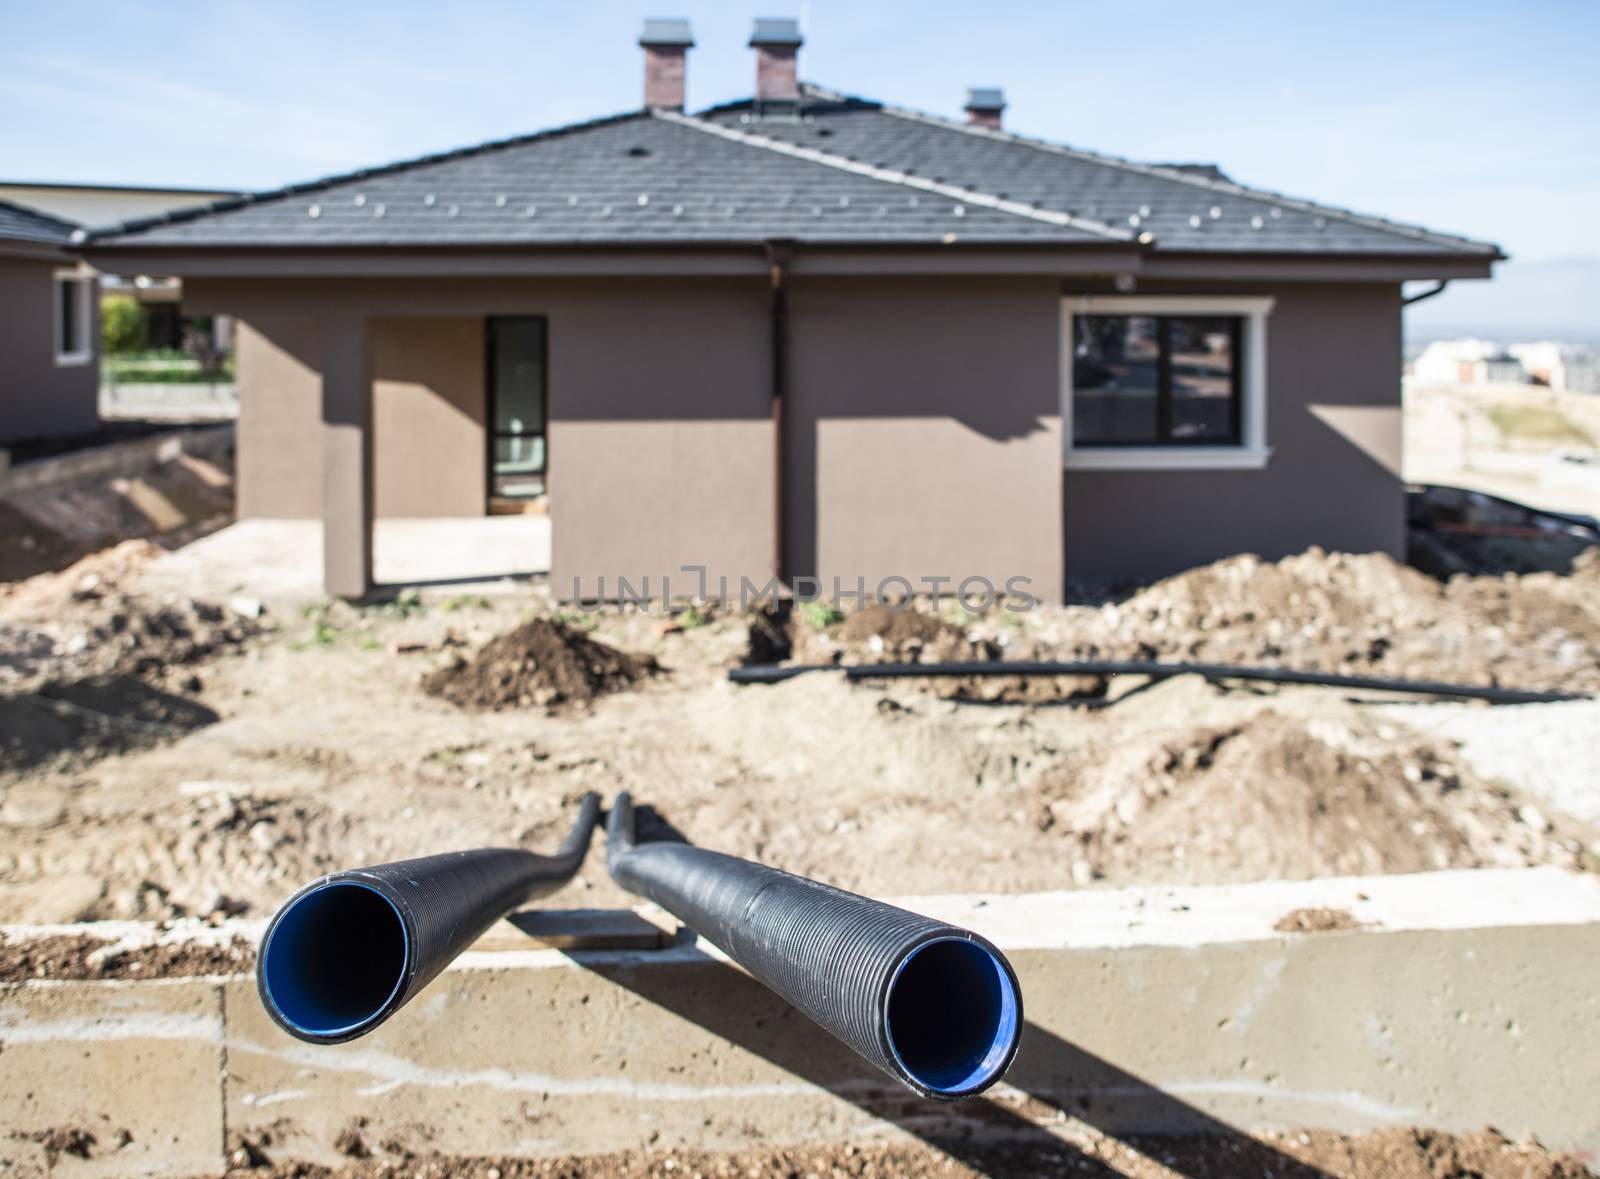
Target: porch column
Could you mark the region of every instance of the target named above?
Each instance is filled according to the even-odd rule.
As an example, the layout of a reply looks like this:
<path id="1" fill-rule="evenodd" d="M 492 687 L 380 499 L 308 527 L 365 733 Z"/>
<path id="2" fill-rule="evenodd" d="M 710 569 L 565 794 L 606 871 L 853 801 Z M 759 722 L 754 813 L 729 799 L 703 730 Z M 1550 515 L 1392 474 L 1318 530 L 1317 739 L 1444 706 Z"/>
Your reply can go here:
<path id="1" fill-rule="evenodd" d="M 322 388 L 324 567 L 324 588 L 327 595 L 354 601 L 366 597 L 372 588 L 373 504 L 373 378 L 371 360 L 371 327 L 369 319 L 355 312 L 335 311 L 325 313 L 320 321 Z"/>

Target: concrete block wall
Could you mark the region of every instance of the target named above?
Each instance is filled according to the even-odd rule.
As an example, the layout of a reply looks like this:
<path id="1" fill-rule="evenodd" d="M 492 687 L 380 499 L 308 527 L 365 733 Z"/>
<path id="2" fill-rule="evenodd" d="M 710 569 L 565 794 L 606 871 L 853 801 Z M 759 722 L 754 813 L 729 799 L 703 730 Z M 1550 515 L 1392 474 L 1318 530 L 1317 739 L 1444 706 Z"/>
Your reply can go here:
<path id="1" fill-rule="evenodd" d="M 333 1141 L 358 1118 L 366 1141 L 453 1153 L 535 1155 L 688 1145 L 718 1150 L 760 1143 L 921 1136 L 948 1145 L 966 1136 L 1049 1140 L 1082 1122 L 1112 1134 L 1320 1127 L 1352 1132 L 1388 1125 L 1499 1129 L 1600 1158 L 1600 1001 L 1591 980 L 1600 953 L 1600 879 L 1538 868 L 1177 889 L 1094 890 L 1021 896 L 910 898 L 901 904 L 977 928 L 1008 951 L 1024 988 L 1028 1029 L 1008 1079 L 985 1097 L 951 1106 L 923 1102 L 896 1088 L 705 946 L 685 941 L 667 950 L 574 954 L 532 949 L 471 951 L 406 1010 L 368 1038 L 330 1049 L 295 1042 L 267 1020 L 249 977 L 148 982 L 32 982 L 0 990 L 0 1158 L 33 1149 L 22 1136 L 59 1125 L 84 1125 L 103 1139 L 126 1127 L 129 1144 L 61 1164 L 60 1174 L 191 1173 L 220 1167 L 225 1140 L 272 1135 L 274 1157 L 337 1161 Z M 1307 934 L 1278 932 L 1282 918 L 1304 908 L 1346 913 L 1354 928 Z"/>

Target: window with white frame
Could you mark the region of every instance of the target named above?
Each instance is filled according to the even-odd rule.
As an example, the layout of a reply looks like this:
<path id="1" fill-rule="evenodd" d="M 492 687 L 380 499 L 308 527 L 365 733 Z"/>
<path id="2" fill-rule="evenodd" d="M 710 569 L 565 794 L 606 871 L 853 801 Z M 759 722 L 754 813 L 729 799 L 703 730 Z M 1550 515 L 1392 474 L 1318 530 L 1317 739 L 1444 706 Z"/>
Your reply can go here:
<path id="1" fill-rule="evenodd" d="M 1062 410 L 1066 465 L 1086 469 L 1245 469 L 1263 467 L 1267 459 L 1265 359 L 1266 321 L 1274 302 L 1270 298 L 1082 296 L 1062 301 Z"/>
<path id="2" fill-rule="evenodd" d="M 92 359 L 93 351 L 92 335 L 93 321 L 91 298 L 93 283 L 91 274 L 76 270 L 61 270 L 55 274 L 54 308 L 54 343 L 55 363 L 59 366 L 86 364 Z"/>

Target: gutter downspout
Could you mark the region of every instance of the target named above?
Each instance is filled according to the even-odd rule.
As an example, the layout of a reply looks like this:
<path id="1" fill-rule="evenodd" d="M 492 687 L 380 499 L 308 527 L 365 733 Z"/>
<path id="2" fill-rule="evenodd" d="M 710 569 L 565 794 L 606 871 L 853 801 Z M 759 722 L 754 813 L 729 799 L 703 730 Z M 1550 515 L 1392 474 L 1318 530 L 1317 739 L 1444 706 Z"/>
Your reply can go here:
<path id="1" fill-rule="evenodd" d="M 1438 286 L 1409 297 L 1403 297 L 1402 306 L 1408 306 L 1442 294 L 1449 285 L 1450 279 L 1438 280 Z"/>
<path id="2" fill-rule="evenodd" d="M 768 240 L 764 245 L 770 273 L 770 311 L 771 407 L 773 430 L 773 488 L 774 502 L 772 575 L 781 584 L 786 583 L 787 517 L 787 366 L 788 342 L 787 269 L 792 255 L 793 243 L 785 240 Z"/>

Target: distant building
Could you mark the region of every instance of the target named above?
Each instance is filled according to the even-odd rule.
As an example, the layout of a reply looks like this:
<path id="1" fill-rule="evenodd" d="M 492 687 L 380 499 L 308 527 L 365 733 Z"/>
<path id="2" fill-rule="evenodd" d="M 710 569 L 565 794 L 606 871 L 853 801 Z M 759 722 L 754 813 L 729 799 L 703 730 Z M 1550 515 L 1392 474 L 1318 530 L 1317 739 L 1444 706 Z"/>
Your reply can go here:
<path id="1" fill-rule="evenodd" d="M 156 217 L 238 197 L 240 193 L 230 190 L 0 180 L 0 199 L 87 230 L 135 219 Z M 144 307 L 147 317 L 147 343 L 152 348 L 181 348 L 189 325 L 182 310 L 182 282 L 173 277 L 140 275 L 132 278 L 106 275 L 101 283 L 101 294 L 131 297 Z"/>
<path id="2" fill-rule="evenodd" d="M 74 241 L 82 236 L 75 223 L 0 200 L 0 445 L 33 438 L 73 435 L 93 430 L 99 422 L 96 401 L 98 344 L 97 275 L 82 260 Z"/>
<path id="3" fill-rule="evenodd" d="M 1586 347 L 1549 341 L 1511 345 L 1509 351 L 1522 365 L 1531 380 L 1554 389 L 1600 394 L 1600 357 Z"/>
<path id="4" fill-rule="evenodd" d="M 1413 365 L 1413 374 L 1419 381 L 1434 384 L 1524 383 L 1527 378 L 1522 361 L 1494 342 L 1477 339 L 1435 341 L 1429 344 Z"/>
<path id="5" fill-rule="evenodd" d="M 90 229 L 141 217 L 157 216 L 175 209 L 192 207 L 239 196 L 239 192 L 231 190 L 0 180 L 0 199 L 45 213 Z"/>

